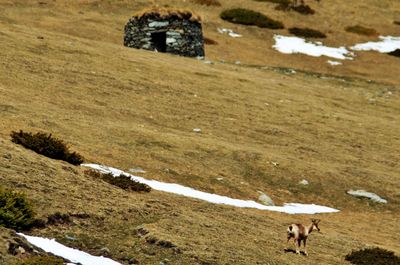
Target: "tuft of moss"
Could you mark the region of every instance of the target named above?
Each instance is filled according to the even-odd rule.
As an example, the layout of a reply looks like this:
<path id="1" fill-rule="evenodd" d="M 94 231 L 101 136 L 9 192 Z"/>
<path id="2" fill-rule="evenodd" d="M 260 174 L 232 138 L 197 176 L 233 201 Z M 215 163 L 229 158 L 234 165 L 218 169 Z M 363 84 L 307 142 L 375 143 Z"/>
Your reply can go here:
<path id="1" fill-rule="evenodd" d="M 308 38 L 326 38 L 326 34 L 323 33 L 317 30 L 312 29 L 308 28 L 304 28 L 292 27 L 294 28 L 290 28 L 289 31 L 290 33 L 296 36 Z"/>
<path id="2" fill-rule="evenodd" d="M 62 160 L 74 165 L 80 165 L 84 160 L 82 156 L 75 152 L 70 152 L 68 147 L 63 141 L 53 137 L 51 136 L 53 135 L 40 132 L 34 134 L 20 130 L 19 132 L 12 131 L 11 136 L 12 142 L 19 144 L 25 147 L 25 148 L 33 150 L 37 153 L 53 159 Z"/>
<path id="3" fill-rule="evenodd" d="M 349 26 L 344 29 L 348 32 L 357 34 L 361 35 L 370 36 L 374 36 L 378 35 L 378 33 L 375 29 L 371 28 L 368 28 L 360 25 L 357 25 L 353 26 Z"/>
<path id="4" fill-rule="evenodd" d="M 16 192 L 0 187 L 0 226 L 2 226 L 19 231 L 23 231 L 28 230 L 37 225 L 38 221 L 34 217 L 34 213 L 33 208 L 31 204 L 23 193 Z"/>
<path id="5" fill-rule="evenodd" d="M 397 50 L 388 53 L 389 55 L 397 57 L 400 57 L 400 49 L 395 49 Z"/>
<path id="6" fill-rule="evenodd" d="M 58 257 L 50 256 L 32 256 L 27 259 L 20 261 L 14 264 L 15 265 L 61 265 L 65 264 L 63 259 Z"/>
<path id="7" fill-rule="evenodd" d="M 283 23 L 272 19 L 268 17 L 261 13 L 252 10 L 241 8 L 233 8 L 235 9 L 230 9 L 223 11 L 220 15 L 221 18 L 232 23 L 247 25 L 253 25 L 257 26 L 261 28 L 278 29 L 283 29 L 284 27 Z"/>
<path id="8" fill-rule="evenodd" d="M 369 248 L 361 250 L 353 251 L 350 254 L 346 255 L 345 259 L 353 264 L 360 265 L 396 265 L 400 264 L 400 257 L 395 256 L 394 252 L 379 248 Z"/>
<path id="9" fill-rule="evenodd" d="M 97 171 L 93 170 L 86 170 L 85 173 L 87 175 L 97 179 L 100 179 L 110 184 L 118 187 L 125 190 L 139 192 L 149 192 L 151 191 L 151 187 L 147 185 L 133 180 L 128 176 L 121 174 L 122 175 L 116 177 L 109 173 L 107 174 L 101 173 Z"/>
<path id="10" fill-rule="evenodd" d="M 192 0 L 192 2 L 194 2 L 196 4 L 208 6 L 221 6 L 221 3 L 217 0 Z"/>

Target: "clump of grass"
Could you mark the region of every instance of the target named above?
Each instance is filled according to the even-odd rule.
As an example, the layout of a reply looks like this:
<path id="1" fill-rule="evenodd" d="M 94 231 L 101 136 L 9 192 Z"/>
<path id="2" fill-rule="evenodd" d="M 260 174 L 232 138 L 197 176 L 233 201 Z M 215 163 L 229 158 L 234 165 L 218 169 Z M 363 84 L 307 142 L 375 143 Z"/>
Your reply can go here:
<path id="1" fill-rule="evenodd" d="M 345 259 L 353 264 L 360 265 L 368 265 L 372 264 L 377 265 L 393 265 L 400 264 L 400 257 L 395 256 L 394 252 L 379 248 L 369 248 L 361 250 L 353 251 L 350 254 L 346 255 Z"/>
<path id="2" fill-rule="evenodd" d="M 206 37 L 204 37 L 204 44 L 209 45 L 217 45 L 218 43 L 218 42 L 210 38 Z"/>
<path id="3" fill-rule="evenodd" d="M 149 192 L 151 191 L 151 187 L 147 185 L 133 180 L 128 176 L 122 174 L 119 176 L 115 177 L 111 174 L 110 173 L 106 174 L 93 170 L 86 170 L 85 173 L 87 175 L 93 177 L 97 179 L 100 179 L 110 184 L 118 187 L 125 190 L 139 192 Z"/>
<path id="4" fill-rule="evenodd" d="M 388 53 L 389 55 L 397 57 L 400 57 L 400 49 L 395 49 L 397 50 Z"/>
<path id="5" fill-rule="evenodd" d="M 358 35 L 373 36 L 378 35 L 377 31 L 376 30 L 372 28 L 368 28 L 360 25 L 357 25 L 353 26 L 349 26 L 345 28 L 346 31 L 351 33 L 360 34 Z"/>
<path id="6" fill-rule="evenodd" d="M 0 226 L 2 226 L 19 231 L 23 231 L 28 230 L 37 225 L 37 221 L 34 217 L 34 213 L 33 208 L 31 204 L 23 193 L 16 192 L 0 187 Z"/>
<path id="7" fill-rule="evenodd" d="M 15 265 L 61 265 L 65 264 L 63 259 L 58 257 L 50 256 L 32 256 L 27 259 L 20 261 L 14 264 Z"/>
<path id="8" fill-rule="evenodd" d="M 240 8 L 236 8 L 234 9 L 230 9 L 223 11 L 220 15 L 221 18 L 232 23 L 247 25 L 253 25 L 257 26 L 261 28 L 278 29 L 283 29 L 284 27 L 283 23 L 272 19 L 268 17 L 261 13 L 252 10 Z"/>
<path id="9" fill-rule="evenodd" d="M 82 156 L 75 152 L 70 152 L 68 147 L 63 141 L 53 137 L 49 134 L 39 132 L 35 134 L 24 132 L 21 130 L 18 132 L 12 131 L 11 136 L 12 142 L 19 144 L 40 154 L 53 159 L 62 160 L 74 165 L 80 165 L 84 160 Z"/>
<path id="10" fill-rule="evenodd" d="M 290 0 L 256 0 L 254 1 L 263 2 L 268 2 L 278 4 L 284 4 L 288 6 L 292 3 L 291 2 Z"/>
<path id="11" fill-rule="evenodd" d="M 47 224 L 49 225 L 66 224 L 70 224 L 71 222 L 70 215 L 65 213 L 55 212 L 57 213 L 51 214 L 47 217 Z"/>
<path id="12" fill-rule="evenodd" d="M 289 31 L 290 33 L 296 36 L 308 38 L 326 38 L 326 34 L 323 33 L 317 30 L 312 29 L 308 28 L 304 28 L 292 27 L 294 28 L 290 28 Z"/>
<path id="13" fill-rule="evenodd" d="M 308 5 L 292 5 L 294 4 L 290 1 L 280 1 L 280 2 L 276 7 L 277 10 L 289 11 L 292 10 L 304 15 L 311 15 L 315 14 L 315 10 L 314 10 Z"/>
<path id="14" fill-rule="evenodd" d="M 221 6 L 221 3 L 217 0 L 192 0 L 192 2 L 193 2 L 200 5 L 211 6 Z"/>

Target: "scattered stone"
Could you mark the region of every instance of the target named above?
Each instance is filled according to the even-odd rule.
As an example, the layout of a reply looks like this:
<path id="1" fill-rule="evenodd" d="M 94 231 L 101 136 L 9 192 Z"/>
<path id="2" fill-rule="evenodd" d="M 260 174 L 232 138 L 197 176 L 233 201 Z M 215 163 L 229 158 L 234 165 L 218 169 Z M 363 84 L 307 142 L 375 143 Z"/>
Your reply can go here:
<path id="1" fill-rule="evenodd" d="M 223 177 L 222 177 L 215 178 L 219 181 L 223 181 L 224 178 Z"/>
<path id="2" fill-rule="evenodd" d="M 275 206 L 275 205 L 272 199 L 267 195 L 260 191 L 257 192 L 260 194 L 260 195 L 258 199 L 261 203 L 267 206 Z"/>
<path id="3" fill-rule="evenodd" d="M 272 161 L 270 162 L 273 166 L 278 167 L 279 165 L 279 163 L 277 162 Z"/>
<path id="4" fill-rule="evenodd" d="M 234 32 L 233 30 L 225 28 L 217 28 L 217 31 L 222 34 L 223 34 L 227 33 L 230 37 L 237 38 L 241 37 L 243 36 L 239 34 Z"/>
<path id="5" fill-rule="evenodd" d="M 65 235 L 65 238 L 68 240 L 72 241 L 76 241 L 77 239 L 77 238 L 73 236 Z"/>
<path id="6" fill-rule="evenodd" d="M 101 248 L 100 250 L 103 256 L 107 257 L 110 256 L 110 252 L 109 248 L 105 247 Z"/>
<path id="7" fill-rule="evenodd" d="M 146 171 L 141 168 L 132 168 L 128 170 L 130 171 L 128 172 L 135 173 L 146 173 Z"/>
<path id="8" fill-rule="evenodd" d="M 203 131 L 199 128 L 195 128 L 194 127 L 193 132 L 197 133 L 201 133 Z"/>
<path id="9" fill-rule="evenodd" d="M 304 179 L 300 181 L 299 184 L 302 185 L 307 185 L 310 183 L 306 180 Z"/>
<path id="10" fill-rule="evenodd" d="M 377 195 L 377 194 L 365 191 L 366 190 L 351 190 L 347 191 L 348 194 L 357 197 L 368 198 L 375 202 L 380 203 L 387 203 L 387 200 L 384 199 Z"/>

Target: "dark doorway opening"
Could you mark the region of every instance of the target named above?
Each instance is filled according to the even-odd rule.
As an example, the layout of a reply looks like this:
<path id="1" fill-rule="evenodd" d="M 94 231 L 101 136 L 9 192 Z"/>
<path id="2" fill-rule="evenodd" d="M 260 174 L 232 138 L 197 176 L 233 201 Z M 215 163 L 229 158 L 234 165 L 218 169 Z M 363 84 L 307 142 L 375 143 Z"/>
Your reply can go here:
<path id="1" fill-rule="evenodd" d="M 167 46 L 166 43 L 166 32 L 153 32 L 155 33 L 151 33 L 151 42 L 153 43 L 153 47 L 159 52 L 161 52 L 165 53 L 166 51 Z"/>

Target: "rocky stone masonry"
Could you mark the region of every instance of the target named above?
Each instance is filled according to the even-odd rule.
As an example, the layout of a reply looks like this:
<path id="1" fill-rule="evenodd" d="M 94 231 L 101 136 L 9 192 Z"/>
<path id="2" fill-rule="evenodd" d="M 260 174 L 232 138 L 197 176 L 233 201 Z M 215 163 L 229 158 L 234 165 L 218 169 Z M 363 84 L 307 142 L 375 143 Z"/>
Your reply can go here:
<path id="1" fill-rule="evenodd" d="M 128 47 L 175 54 L 190 57 L 204 57 L 204 43 L 201 23 L 198 21 L 191 21 L 190 19 L 175 17 L 132 17 L 128 22 L 125 27 L 124 45 Z"/>

